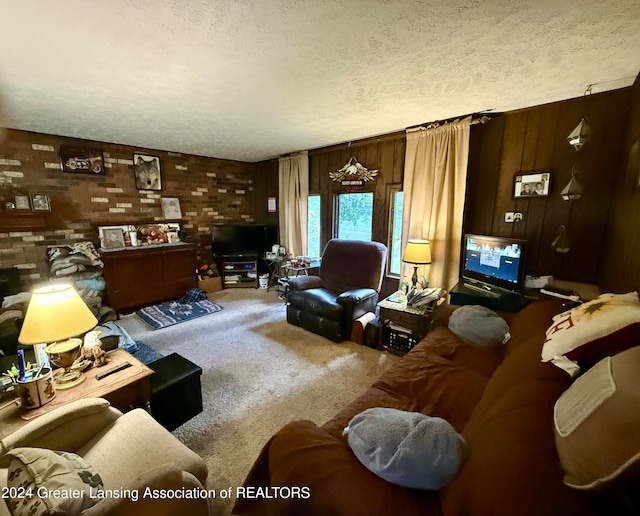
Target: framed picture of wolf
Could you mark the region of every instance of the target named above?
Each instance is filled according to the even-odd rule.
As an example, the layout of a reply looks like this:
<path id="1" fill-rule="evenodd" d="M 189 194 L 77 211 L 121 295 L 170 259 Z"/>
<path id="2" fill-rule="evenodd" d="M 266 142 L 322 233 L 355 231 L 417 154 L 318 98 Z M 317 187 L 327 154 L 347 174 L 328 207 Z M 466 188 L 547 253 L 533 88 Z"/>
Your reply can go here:
<path id="1" fill-rule="evenodd" d="M 161 180 L 160 157 L 134 153 L 133 156 L 133 161 L 135 185 L 138 190 L 150 190 L 161 191 Z"/>

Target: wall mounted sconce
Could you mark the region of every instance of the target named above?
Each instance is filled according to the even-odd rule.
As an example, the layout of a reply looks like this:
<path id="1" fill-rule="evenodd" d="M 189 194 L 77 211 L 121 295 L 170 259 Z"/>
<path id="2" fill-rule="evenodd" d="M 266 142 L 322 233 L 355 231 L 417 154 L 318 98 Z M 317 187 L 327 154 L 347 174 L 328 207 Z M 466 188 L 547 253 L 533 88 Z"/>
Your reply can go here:
<path id="1" fill-rule="evenodd" d="M 567 138 L 569 144 L 573 146 L 578 152 L 589 138 L 591 134 L 591 130 L 589 126 L 584 118 L 582 118 L 579 123 L 569 135 Z"/>
<path id="2" fill-rule="evenodd" d="M 574 166 L 571 172 L 571 178 L 569 182 L 561 192 L 561 197 L 566 201 L 570 201 L 577 200 L 581 198 L 584 192 L 584 188 L 578 180 L 576 176 L 576 167 Z"/>

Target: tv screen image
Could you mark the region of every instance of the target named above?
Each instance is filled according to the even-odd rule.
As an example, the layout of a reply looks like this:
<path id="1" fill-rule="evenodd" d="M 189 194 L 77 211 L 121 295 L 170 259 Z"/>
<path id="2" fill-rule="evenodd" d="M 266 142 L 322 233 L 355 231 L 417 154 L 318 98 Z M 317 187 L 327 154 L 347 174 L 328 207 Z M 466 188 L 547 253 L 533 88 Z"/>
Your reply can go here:
<path id="1" fill-rule="evenodd" d="M 525 242 L 521 240 L 497 237 L 467 234 L 464 239 L 463 260 L 463 278 L 472 282 L 481 282 L 489 287 L 493 286 L 512 291 L 521 292 L 523 284 L 524 258 L 524 250 Z"/>

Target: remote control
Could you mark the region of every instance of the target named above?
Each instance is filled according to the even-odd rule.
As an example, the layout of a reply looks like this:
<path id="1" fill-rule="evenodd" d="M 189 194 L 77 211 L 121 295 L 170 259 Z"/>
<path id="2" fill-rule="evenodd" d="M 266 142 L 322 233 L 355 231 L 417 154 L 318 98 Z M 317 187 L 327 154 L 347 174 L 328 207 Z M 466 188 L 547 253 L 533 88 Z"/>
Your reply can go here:
<path id="1" fill-rule="evenodd" d="M 120 364 L 109 369 L 96 375 L 96 380 L 100 380 L 110 375 L 120 371 L 127 368 L 131 366 L 132 365 L 128 362 L 123 362 L 125 363 Z"/>
<path id="2" fill-rule="evenodd" d="M 557 287 L 553 285 L 546 285 L 542 288 L 548 292 L 552 292 L 566 296 L 573 296 L 577 294 L 573 291 L 573 290 Z"/>

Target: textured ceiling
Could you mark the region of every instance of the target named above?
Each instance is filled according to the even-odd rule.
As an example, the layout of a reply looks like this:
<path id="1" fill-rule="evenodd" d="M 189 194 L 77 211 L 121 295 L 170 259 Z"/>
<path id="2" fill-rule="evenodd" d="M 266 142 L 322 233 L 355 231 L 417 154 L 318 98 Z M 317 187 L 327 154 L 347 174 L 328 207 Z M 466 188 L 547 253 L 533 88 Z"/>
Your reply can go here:
<path id="1" fill-rule="evenodd" d="M 587 85 L 595 83 L 594 92 L 630 85 L 640 70 L 640 2 L 636 0 L 453 0 L 447 1 L 383 0 L 0 0 L 0 126 L 242 161 L 257 161 L 297 150 L 310 149 L 398 130 L 415 124 L 488 110 L 509 110 L 583 95 Z"/>

